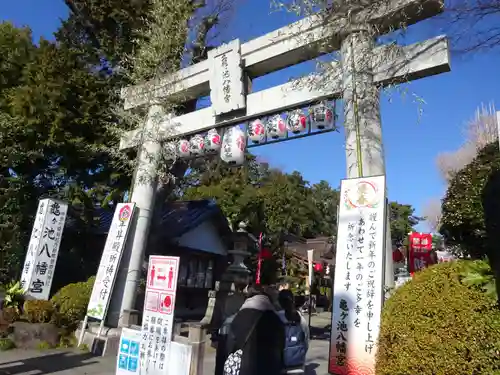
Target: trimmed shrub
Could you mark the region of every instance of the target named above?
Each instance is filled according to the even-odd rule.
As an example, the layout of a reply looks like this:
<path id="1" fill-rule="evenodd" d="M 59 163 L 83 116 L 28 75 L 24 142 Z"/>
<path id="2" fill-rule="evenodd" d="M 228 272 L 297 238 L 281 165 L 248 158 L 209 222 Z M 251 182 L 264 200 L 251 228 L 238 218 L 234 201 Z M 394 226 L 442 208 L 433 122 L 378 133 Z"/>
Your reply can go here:
<path id="1" fill-rule="evenodd" d="M 53 296 L 51 300 L 57 311 L 57 322 L 60 326 L 72 329 L 76 328 L 81 320 L 84 318 L 89 300 L 91 295 L 95 277 L 91 277 L 89 281 L 69 284 L 62 288 Z"/>
<path id="2" fill-rule="evenodd" d="M 26 320 L 31 323 L 50 323 L 55 313 L 55 307 L 51 301 L 37 300 L 26 300 L 23 307 L 24 315 L 23 315 Z"/>
<path id="3" fill-rule="evenodd" d="M 500 374 L 500 312 L 494 300 L 481 290 L 464 284 L 462 275 L 467 269 L 467 261 L 457 261 L 437 265 L 416 273 L 413 279 L 396 290 L 386 303 L 383 309 L 377 356 L 376 375 L 463 375 Z"/>

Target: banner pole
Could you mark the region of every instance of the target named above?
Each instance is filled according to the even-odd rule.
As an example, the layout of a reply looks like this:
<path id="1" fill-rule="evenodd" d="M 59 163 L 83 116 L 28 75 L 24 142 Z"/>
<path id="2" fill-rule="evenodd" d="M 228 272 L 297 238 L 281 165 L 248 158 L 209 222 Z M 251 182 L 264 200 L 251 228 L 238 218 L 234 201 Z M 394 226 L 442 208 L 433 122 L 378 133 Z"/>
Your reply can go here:
<path id="1" fill-rule="evenodd" d="M 79 337 L 78 343 L 78 347 L 80 347 L 83 341 L 86 330 L 87 325 L 88 321 L 88 317 L 86 314 L 82 323 L 81 331 Z"/>

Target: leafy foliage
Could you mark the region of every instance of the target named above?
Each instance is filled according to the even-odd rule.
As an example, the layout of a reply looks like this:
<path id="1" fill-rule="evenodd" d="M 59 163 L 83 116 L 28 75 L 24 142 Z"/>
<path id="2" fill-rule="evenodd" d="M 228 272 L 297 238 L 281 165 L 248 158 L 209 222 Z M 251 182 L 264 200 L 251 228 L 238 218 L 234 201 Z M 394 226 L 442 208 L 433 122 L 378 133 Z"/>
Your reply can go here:
<path id="1" fill-rule="evenodd" d="M 468 263 L 466 269 L 463 274 L 463 283 L 467 285 L 475 287 L 484 292 L 490 298 L 494 299 L 497 295 L 495 280 L 493 271 L 488 263 L 484 261 L 479 260 L 472 262 Z"/>
<path id="2" fill-rule="evenodd" d="M 23 316 L 28 322 L 33 323 L 49 323 L 52 319 L 55 313 L 55 307 L 51 301 L 39 300 L 28 300 L 24 302 L 23 311 Z"/>
<path id="3" fill-rule="evenodd" d="M 330 187 L 326 181 L 310 186 L 298 171 L 288 175 L 280 171 L 271 169 L 264 163 L 257 162 L 253 156 L 247 155 L 248 163 L 243 167 L 236 169 L 232 169 L 219 164 L 200 171 L 193 171 L 191 186 L 186 186 L 181 199 L 214 199 L 233 225 L 237 225 L 241 221 L 247 222 L 249 232 L 256 234 L 262 232 L 266 234 L 268 243 L 274 251 L 279 248 L 281 236 L 288 233 L 309 238 L 321 235 L 329 236 L 336 233 L 336 219 L 338 200 L 338 192 Z"/>
<path id="4" fill-rule="evenodd" d="M 450 182 L 448 189 L 442 203 L 441 232 L 447 244 L 460 246 L 466 254 L 476 258 L 484 257 L 487 253 L 487 233 L 485 223 L 485 215 L 483 203 L 483 194 L 486 186 L 491 177 L 500 170 L 500 155 L 497 141 L 482 149 L 474 160 L 457 173 Z"/>
<path id="5" fill-rule="evenodd" d="M 5 351 L 10 350 L 15 348 L 15 343 L 9 338 L 0 338 L 0 351 Z"/>
<path id="6" fill-rule="evenodd" d="M 433 374 L 496 374 L 500 369 L 500 313 L 493 300 L 487 296 L 479 289 L 470 287 L 462 282 L 462 274 L 467 271 L 468 262 L 459 261 L 436 265 L 416 274 L 413 279 L 396 290 L 384 306 L 382 317 L 377 356 L 376 371 L 377 375 L 410 374 L 435 375 Z"/>
<path id="7" fill-rule="evenodd" d="M 414 231 L 414 226 L 424 219 L 423 218 L 415 216 L 415 212 L 414 208 L 410 205 L 405 204 L 401 204 L 397 202 L 390 202 L 390 217 L 391 233 L 392 241 L 398 244 L 402 244 L 407 237 L 409 232 Z"/>
<path id="8" fill-rule="evenodd" d="M 7 284 L 4 289 L 4 299 L 2 304 L 2 308 L 12 308 L 19 312 L 25 296 L 23 288 L 21 286 L 19 281 L 14 281 Z"/>
<path id="9" fill-rule="evenodd" d="M 122 106 L 117 95 L 121 87 L 132 82 L 176 70 L 189 60 L 182 60 L 188 44 L 199 52 L 190 55 L 193 60 L 206 57 L 206 35 L 218 21 L 218 16 L 205 12 L 200 25 L 193 24 L 193 13 L 206 6 L 203 2 L 154 0 L 125 2 L 117 0 L 66 0 L 71 12 L 55 34 L 56 43 L 41 39 L 37 45 L 32 42 L 31 30 L 24 28 L 17 28 L 8 22 L 0 25 L 0 282 L 18 276 L 28 240 L 38 199 L 48 195 L 61 198 L 84 207 L 80 212 L 71 212 L 77 216 L 77 234 L 82 237 L 92 222 L 87 209 L 99 205 L 104 206 L 121 201 L 131 182 L 132 167 L 129 161 L 134 160 L 134 152 L 129 155 L 117 151 L 119 136 L 130 123 L 115 110 Z M 62 257 L 68 254 L 72 264 L 86 263 L 85 254 L 89 252 L 82 246 L 82 241 L 65 239 L 61 252 Z"/>
<path id="10" fill-rule="evenodd" d="M 72 328 L 76 328 L 78 324 L 84 317 L 86 313 L 88 303 L 90 298 L 95 279 L 94 277 L 85 282 L 82 282 L 69 284 L 59 290 L 51 299 L 52 304 L 54 305 L 57 312 L 58 324 L 63 327 Z"/>

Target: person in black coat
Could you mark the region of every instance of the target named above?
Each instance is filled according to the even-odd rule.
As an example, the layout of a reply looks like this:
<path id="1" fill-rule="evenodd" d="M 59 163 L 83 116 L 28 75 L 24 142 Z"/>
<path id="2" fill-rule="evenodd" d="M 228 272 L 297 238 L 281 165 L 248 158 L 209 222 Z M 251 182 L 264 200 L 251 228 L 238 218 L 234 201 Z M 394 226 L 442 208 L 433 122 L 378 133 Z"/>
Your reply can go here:
<path id="1" fill-rule="evenodd" d="M 274 305 L 269 295 L 264 292 L 262 288 L 256 287 L 250 287 L 248 293 L 248 298 L 234 318 L 230 325 L 227 346 L 227 353 L 228 355 L 241 349 L 243 353 L 241 357 L 241 364 L 239 375 L 276 375 L 280 374 L 283 368 L 283 356 L 285 341 L 285 334 L 284 325 L 277 313 Z"/>

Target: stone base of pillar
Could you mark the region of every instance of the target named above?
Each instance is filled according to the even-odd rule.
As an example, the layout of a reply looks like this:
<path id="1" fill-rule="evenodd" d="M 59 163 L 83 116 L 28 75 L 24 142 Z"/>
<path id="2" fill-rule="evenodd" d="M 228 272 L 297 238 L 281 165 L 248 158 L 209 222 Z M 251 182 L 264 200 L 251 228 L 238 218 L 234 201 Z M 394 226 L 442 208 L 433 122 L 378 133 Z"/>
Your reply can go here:
<path id="1" fill-rule="evenodd" d="M 87 329 L 84 334 L 82 344 L 86 346 L 92 354 L 97 356 L 116 357 L 118 352 L 121 333 L 122 329 L 120 328 L 112 328 L 104 327 L 99 338 L 98 336 L 97 338 L 100 324 L 97 322 L 95 323 L 89 323 Z M 75 331 L 75 339 L 80 338 L 81 326 L 80 324 L 80 328 Z M 140 327 L 136 328 L 140 330 Z"/>

